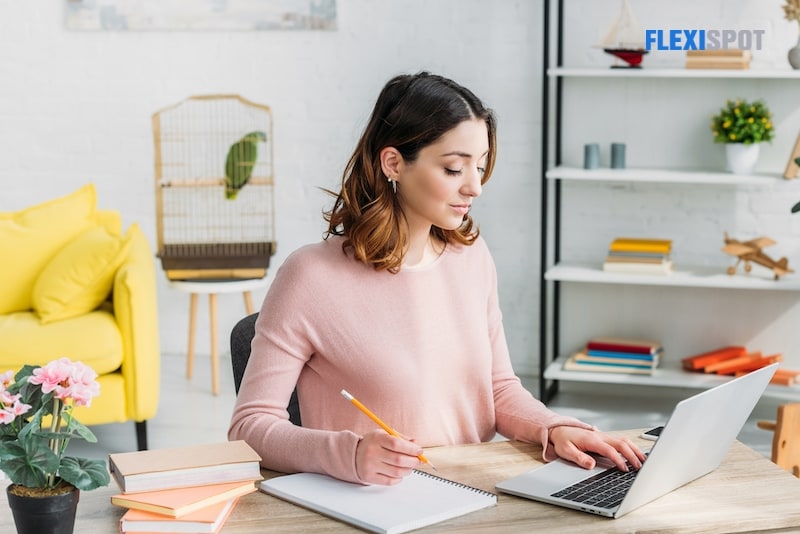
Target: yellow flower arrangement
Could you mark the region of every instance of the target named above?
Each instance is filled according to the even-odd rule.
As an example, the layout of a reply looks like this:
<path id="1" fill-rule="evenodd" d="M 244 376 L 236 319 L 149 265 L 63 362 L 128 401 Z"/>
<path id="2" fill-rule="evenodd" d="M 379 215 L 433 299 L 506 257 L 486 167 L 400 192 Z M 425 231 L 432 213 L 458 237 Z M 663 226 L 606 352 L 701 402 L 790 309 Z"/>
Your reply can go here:
<path id="1" fill-rule="evenodd" d="M 725 105 L 717 115 L 712 116 L 711 129 L 716 143 L 741 143 L 748 144 L 771 141 L 774 135 L 774 129 L 771 119 L 771 114 L 763 101 L 758 100 L 751 103 L 741 99 L 733 100 L 728 99 Z"/>

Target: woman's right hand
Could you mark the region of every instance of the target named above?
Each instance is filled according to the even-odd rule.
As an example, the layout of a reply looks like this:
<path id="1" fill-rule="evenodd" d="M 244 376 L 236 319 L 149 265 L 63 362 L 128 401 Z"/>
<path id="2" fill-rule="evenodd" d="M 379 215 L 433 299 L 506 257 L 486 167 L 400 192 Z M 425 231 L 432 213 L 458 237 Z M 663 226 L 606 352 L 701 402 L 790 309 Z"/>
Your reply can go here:
<path id="1" fill-rule="evenodd" d="M 415 468 L 420 465 L 419 455 L 423 454 L 422 448 L 410 441 L 393 436 L 380 429 L 376 429 L 365 434 L 358 443 L 356 451 L 356 471 L 360 480 L 370 484 L 390 485 L 397 484 Z"/>

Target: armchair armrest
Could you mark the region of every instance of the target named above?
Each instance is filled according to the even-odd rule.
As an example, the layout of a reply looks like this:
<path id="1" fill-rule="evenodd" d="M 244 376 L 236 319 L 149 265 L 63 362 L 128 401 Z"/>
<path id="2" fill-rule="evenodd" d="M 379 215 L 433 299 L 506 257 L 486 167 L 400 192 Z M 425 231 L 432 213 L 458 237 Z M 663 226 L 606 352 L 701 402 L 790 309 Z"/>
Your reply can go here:
<path id="1" fill-rule="evenodd" d="M 130 226 L 131 240 L 129 254 L 116 273 L 113 290 L 114 314 L 121 333 L 123 348 L 122 371 L 124 378 L 126 401 L 129 418 L 138 421 L 143 421 L 153 417 L 157 411 L 159 396 L 160 368 L 160 357 L 154 257 L 146 237 L 137 224 Z"/>

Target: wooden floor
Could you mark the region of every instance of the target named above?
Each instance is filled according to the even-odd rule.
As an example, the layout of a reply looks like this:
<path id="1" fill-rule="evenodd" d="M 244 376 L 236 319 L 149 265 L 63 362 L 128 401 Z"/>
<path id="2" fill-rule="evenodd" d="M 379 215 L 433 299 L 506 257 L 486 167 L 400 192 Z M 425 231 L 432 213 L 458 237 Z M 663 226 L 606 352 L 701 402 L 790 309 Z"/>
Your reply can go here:
<path id="1" fill-rule="evenodd" d="M 211 395 L 210 366 L 207 355 L 197 354 L 194 367 L 194 377 L 190 380 L 185 379 L 185 355 L 163 355 L 162 360 L 162 373 L 159 415 L 147 423 L 150 449 L 226 440 L 227 427 L 235 399 L 229 354 L 222 353 L 220 363 L 220 392 L 218 396 Z M 558 412 L 575 416 L 604 430 L 618 430 L 663 424 L 677 401 L 692 394 L 697 390 L 665 390 L 661 388 L 626 390 L 630 395 L 621 395 L 619 389 L 594 385 L 587 392 L 585 384 L 580 391 L 574 384 L 562 383 L 561 391 L 551 403 L 551 407 Z M 87 444 L 73 440 L 68 454 L 106 459 L 108 453 L 134 450 L 136 441 L 133 423 L 94 426 L 92 429 L 98 437 L 98 444 Z M 769 458 L 772 433 L 756 428 L 756 419 L 774 419 L 777 408 L 777 401 L 766 399 L 761 401 L 738 437 L 741 441 Z M 524 379 L 523 383 L 533 391 L 537 388 L 535 379 Z"/>

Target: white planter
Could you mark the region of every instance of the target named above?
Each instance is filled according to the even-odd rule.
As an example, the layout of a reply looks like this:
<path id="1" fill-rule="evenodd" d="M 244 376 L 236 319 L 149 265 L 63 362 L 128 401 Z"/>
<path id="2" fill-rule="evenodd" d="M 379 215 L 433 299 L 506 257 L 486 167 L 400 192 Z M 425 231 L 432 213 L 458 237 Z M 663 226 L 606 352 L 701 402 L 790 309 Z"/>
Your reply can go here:
<path id="1" fill-rule="evenodd" d="M 728 170 L 734 174 L 745 175 L 753 174 L 756 165 L 759 157 L 760 144 L 756 143 L 749 144 L 739 143 L 729 143 L 725 145 Z"/>

